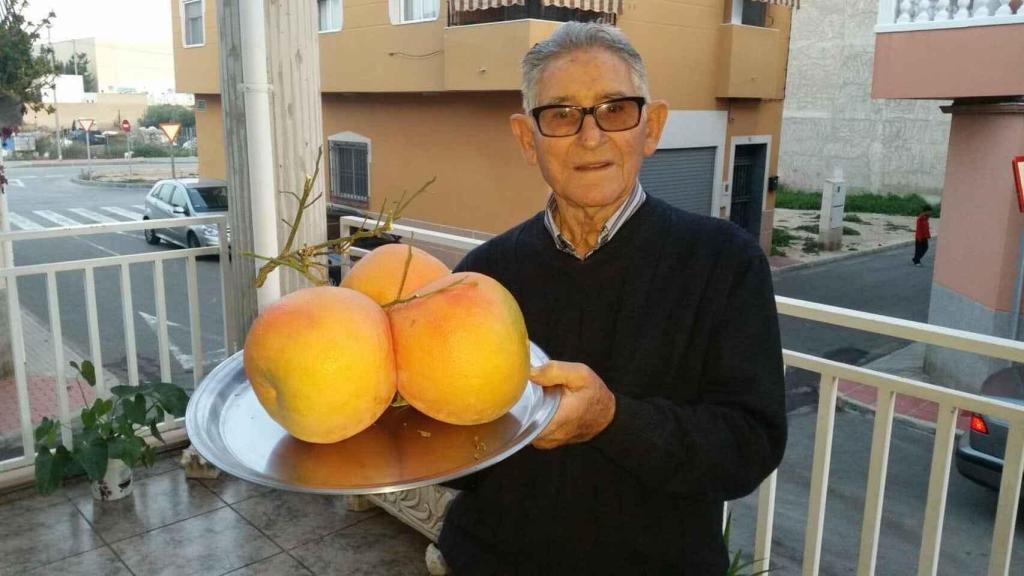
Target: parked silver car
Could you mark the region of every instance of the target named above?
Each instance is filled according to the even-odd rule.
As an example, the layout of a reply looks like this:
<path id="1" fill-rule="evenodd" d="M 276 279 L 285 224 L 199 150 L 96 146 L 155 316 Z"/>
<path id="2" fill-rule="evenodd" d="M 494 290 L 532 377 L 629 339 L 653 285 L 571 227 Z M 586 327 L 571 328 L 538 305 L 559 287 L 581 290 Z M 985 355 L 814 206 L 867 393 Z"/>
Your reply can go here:
<path id="1" fill-rule="evenodd" d="M 1008 433 L 1008 423 L 1004 420 L 980 414 L 971 414 L 970 430 L 960 436 L 955 455 L 957 469 L 964 476 L 977 483 L 995 490 L 999 489 L 1003 469 Z M 1024 405 L 1024 366 L 1013 366 L 995 372 L 984 381 L 980 391 L 982 395 L 1011 403 Z"/>
<path id="2" fill-rule="evenodd" d="M 228 208 L 228 197 L 227 184 L 221 180 L 186 178 L 173 180 L 163 180 L 156 183 L 147 195 L 145 201 L 144 220 L 179 218 L 225 213 Z M 150 244 L 158 244 L 162 240 L 185 247 L 203 247 L 219 245 L 217 225 L 196 225 L 146 229 L 145 234 L 146 241 Z"/>

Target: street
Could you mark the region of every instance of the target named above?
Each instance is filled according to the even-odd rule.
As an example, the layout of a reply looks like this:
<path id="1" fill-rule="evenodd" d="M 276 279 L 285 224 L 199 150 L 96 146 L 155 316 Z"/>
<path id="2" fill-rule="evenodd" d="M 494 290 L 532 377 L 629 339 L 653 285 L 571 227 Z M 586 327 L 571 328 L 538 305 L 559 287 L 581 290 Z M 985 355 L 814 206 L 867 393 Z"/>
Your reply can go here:
<path id="1" fill-rule="evenodd" d="M 149 190 L 83 186 L 70 181 L 85 165 L 53 167 L 9 167 L 6 173 L 11 183 L 7 188 L 11 230 L 31 230 L 85 224 L 141 220 L 145 195 Z M 97 258 L 136 253 L 179 249 L 164 243 L 153 247 L 146 243 L 141 231 L 19 242 L 14 245 L 15 262 L 19 265 Z M 123 382 L 127 381 L 119 270 L 116 266 L 96 269 L 95 277 L 102 357 L 105 369 Z M 191 382 L 192 356 L 184 259 L 165 263 L 164 273 L 173 381 Z M 131 266 L 132 298 L 135 309 L 134 321 L 140 376 L 142 380 L 160 379 L 156 332 L 152 264 Z M 207 367 L 224 358 L 219 262 L 215 259 L 202 258 L 197 263 L 200 324 Z M 66 345 L 84 358 L 90 358 L 83 283 L 84 276 L 80 271 L 57 274 L 62 329 Z M 38 275 L 19 279 L 19 295 L 22 306 L 45 326 L 49 325 L 45 276 Z M 94 171 L 125 171 L 125 166 L 99 164 Z"/>

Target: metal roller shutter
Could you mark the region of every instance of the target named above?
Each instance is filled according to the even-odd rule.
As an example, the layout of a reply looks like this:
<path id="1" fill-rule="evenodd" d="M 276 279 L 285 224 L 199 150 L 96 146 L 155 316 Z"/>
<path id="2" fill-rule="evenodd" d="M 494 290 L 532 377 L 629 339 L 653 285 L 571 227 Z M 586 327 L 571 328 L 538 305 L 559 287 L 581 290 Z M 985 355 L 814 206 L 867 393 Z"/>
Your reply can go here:
<path id="1" fill-rule="evenodd" d="M 716 147 L 702 147 L 700 148 L 670 149 L 657 150 L 655 154 L 645 160 L 639 178 L 646 193 L 663 200 L 676 207 L 702 215 L 710 215 L 712 211 Z"/>

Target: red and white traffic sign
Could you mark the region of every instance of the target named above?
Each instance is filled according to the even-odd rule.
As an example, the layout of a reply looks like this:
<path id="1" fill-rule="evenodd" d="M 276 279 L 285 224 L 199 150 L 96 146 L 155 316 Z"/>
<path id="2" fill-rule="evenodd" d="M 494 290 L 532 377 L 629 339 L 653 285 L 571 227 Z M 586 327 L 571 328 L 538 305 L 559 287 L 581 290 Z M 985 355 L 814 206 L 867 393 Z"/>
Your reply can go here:
<path id="1" fill-rule="evenodd" d="M 175 140 L 175 138 L 181 126 L 181 123 L 160 123 L 159 127 L 163 132 L 168 139 L 172 145 Z"/>
<path id="2" fill-rule="evenodd" d="M 128 119 L 123 119 L 121 123 L 121 130 L 127 133 L 131 131 L 131 124 Z"/>
<path id="3" fill-rule="evenodd" d="M 90 118 L 81 118 L 77 120 L 80 127 L 87 132 L 91 131 L 91 129 L 94 123 L 94 120 Z"/>

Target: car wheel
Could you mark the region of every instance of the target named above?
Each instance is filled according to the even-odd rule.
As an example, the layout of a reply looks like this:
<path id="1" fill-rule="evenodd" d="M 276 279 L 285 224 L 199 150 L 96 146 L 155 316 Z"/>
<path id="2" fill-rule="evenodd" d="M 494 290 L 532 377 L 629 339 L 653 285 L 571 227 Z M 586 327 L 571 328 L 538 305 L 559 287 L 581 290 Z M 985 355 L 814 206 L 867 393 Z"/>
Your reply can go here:
<path id="1" fill-rule="evenodd" d="M 147 243 L 151 245 L 158 245 L 160 242 L 160 238 L 156 234 L 154 229 L 144 229 L 144 236 Z M 148 218 L 144 218 L 143 220 L 148 220 Z"/>
<path id="2" fill-rule="evenodd" d="M 188 232 L 187 241 L 188 248 L 197 248 L 202 247 L 200 243 L 197 236 L 192 232 Z"/>

